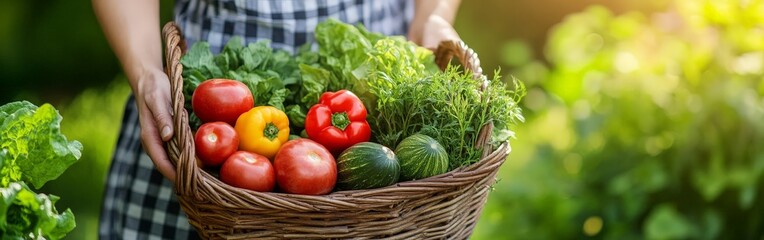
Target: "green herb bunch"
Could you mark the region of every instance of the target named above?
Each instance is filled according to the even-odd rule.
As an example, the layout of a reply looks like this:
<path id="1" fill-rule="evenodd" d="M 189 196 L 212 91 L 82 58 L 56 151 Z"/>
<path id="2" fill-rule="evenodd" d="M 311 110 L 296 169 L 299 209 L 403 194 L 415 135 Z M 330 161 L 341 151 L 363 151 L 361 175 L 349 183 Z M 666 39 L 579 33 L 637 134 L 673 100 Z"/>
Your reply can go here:
<path id="1" fill-rule="evenodd" d="M 451 66 L 444 71 L 420 78 L 408 78 L 404 76 L 389 75 L 384 72 L 379 72 L 379 76 L 368 82 L 370 90 L 378 99 L 374 115 L 370 120 L 374 138 L 384 145 L 395 146 L 405 137 L 420 133 L 431 136 L 443 145 L 449 155 L 449 170 L 477 162 L 481 158 L 482 150 L 475 147 L 481 128 L 488 123 L 493 123 L 492 143 L 507 142 L 512 135 L 511 127 L 523 120 L 520 108 L 517 104 L 525 92 L 522 84 L 518 81 L 513 81 L 515 89 L 510 89 L 498 77 L 488 81 L 488 86 L 484 91 L 480 91 L 481 83 L 472 77 L 471 72 L 461 72 L 457 67 Z"/>

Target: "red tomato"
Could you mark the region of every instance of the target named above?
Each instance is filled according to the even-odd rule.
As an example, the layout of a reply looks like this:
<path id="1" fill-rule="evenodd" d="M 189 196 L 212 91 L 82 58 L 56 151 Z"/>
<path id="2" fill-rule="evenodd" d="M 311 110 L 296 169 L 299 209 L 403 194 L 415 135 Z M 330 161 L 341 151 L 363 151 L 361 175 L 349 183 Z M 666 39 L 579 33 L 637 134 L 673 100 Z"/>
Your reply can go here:
<path id="1" fill-rule="evenodd" d="M 262 192 L 268 192 L 273 191 L 275 184 L 275 174 L 274 169 L 270 161 L 263 156 L 254 153 L 243 151 L 237 151 L 228 158 L 223 164 L 220 170 L 220 180 L 232 186 Z"/>
<path id="2" fill-rule="evenodd" d="M 239 136 L 232 126 L 224 122 L 213 122 L 209 123 L 206 123 L 200 126 L 195 135 L 195 151 L 198 158 L 203 162 L 204 166 L 211 167 L 219 166 L 232 154 L 237 150 L 239 143 Z"/>
<path id="3" fill-rule="evenodd" d="M 234 126 L 239 115 L 253 108 L 254 104 L 254 99 L 251 93 L 245 84 L 235 80 L 221 79 L 211 79 L 201 83 L 194 91 L 192 98 L 192 107 L 194 112 L 202 122 L 208 122 L 221 121 Z"/>
<path id="4" fill-rule="evenodd" d="M 335 185 L 337 176 L 337 170 L 335 160 L 331 153 L 323 146 L 309 139 L 298 139 L 289 141 L 282 146 L 276 155 L 274 161 L 277 183 L 281 190 L 288 193 L 312 195 L 322 195 L 331 192 Z"/>

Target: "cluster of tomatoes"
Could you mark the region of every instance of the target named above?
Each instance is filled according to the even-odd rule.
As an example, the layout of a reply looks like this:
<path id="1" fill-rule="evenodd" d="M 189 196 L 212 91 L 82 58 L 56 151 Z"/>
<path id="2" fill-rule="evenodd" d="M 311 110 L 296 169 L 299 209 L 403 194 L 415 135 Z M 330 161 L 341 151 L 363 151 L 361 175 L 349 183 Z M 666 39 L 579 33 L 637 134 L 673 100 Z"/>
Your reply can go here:
<path id="1" fill-rule="evenodd" d="M 321 96 L 321 101 L 310 108 L 305 121 L 305 128 L 310 139 L 304 138 L 289 140 L 289 120 L 284 112 L 272 106 L 255 106 L 254 99 L 247 86 L 238 81 L 225 79 L 211 79 L 200 84 L 194 92 L 192 98 L 193 111 L 203 123 L 195 134 L 195 153 L 205 168 L 219 168 L 219 179 L 232 186 L 262 192 L 278 191 L 297 194 L 316 195 L 326 194 L 332 191 L 337 180 L 337 170 L 334 155 L 356 143 L 368 141 L 370 137 L 370 129 L 366 120 L 366 111 L 358 97 L 348 91 L 328 92 Z"/>

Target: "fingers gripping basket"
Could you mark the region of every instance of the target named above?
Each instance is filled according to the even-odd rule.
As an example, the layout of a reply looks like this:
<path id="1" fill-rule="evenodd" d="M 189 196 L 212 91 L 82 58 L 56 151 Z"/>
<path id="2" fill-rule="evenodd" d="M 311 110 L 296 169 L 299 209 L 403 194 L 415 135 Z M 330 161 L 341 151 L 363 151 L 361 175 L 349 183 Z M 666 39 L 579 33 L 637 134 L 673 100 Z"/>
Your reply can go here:
<path id="1" fill-rule="evenodd" d="M 163 29 L 166 52 L 167 71 L 171 84 L 175 135 L 168 144 L 169 157 L 177 167 L 176 192 L 184 212 L 188 215 L 190 224 L 194 226 L 201 236 L 210 239 L 253 239 L 282 238 L 305 239 L 315 238 L 396 239 L 429 239 L 436 238 L 465 239 L 469 237 L 478 219 L 497 171 L 509 153 L 509 145 L 505 143 L 492 150 L 488 143 L 493 126 L 489 123 L 481 129 L 480 138 L 474 147 L 483 148 L 483 157 L 479 162 L 444 174 L 420 180 L 404 182 L 379 189 L 335 192 L 322 196 L 310 196 L 279 193 L 263 193 L 245 190 L 229 186 L 198 167 L 193 142 L 193 136 L 188 123 L 188 114 L 184 108 L 180 59 L 185 50 L 185 44 L 176 25 L 171 21 Z M 436 62 L 443 69 L 454 56 L 461 61 L 466 69 L 471 69 L 477 81 L 485 81 L 476 54 L 463 43 L 443 42 L 436 51 Z"/>

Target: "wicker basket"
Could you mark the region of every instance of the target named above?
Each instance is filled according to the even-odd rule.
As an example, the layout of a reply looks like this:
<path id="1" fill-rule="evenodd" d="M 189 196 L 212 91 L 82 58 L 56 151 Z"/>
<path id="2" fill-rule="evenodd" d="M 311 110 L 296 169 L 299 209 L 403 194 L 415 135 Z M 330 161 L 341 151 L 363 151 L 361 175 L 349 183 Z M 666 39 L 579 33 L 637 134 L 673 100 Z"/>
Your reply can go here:
<path id="1" fill-rule="evenodd" d="M 175 188 L 183 210 L 188 215 L 190 224 L 195 227 L 201 236 L 208 239 L 306 239 L 321 238 L 342 239 L 346 238 L 361 239 L 465 239 L 469 237 L 480 215 L 498 170 L 508 155 L 510 148 L 505 142 L 496 149 L 488 149 L 488 142 L 493 125 L 487 124 L 481 129 L 479 141 L 474 146 L 484 149 L 482 158 L 478 163 L 425 179 L 398 183 L 387 187 L 370 190 L 341 191 L 322 196 L 311 196 L 280 193 L 262 193 L 231 187 L 198 167 L 193 142 L 193 136 L 188 123 L 188 115 L 184 108 L 184 97 L 182 91 L 182 66 L 179 61 L 185 50 L 185 44 L 176 25 L 171 21 L 162 28 L 166 51 L 167 72 L 171 82 L 175 135 L 168 144 L 169 156 L 177 168 Z M 476 79 L 485 82 L 477 55 L 462 42 L 442 42 L 436 52 L 436 62 L 443 69 L 454 56 L 461 61 L 464 67 L 472 70 Z"/>

